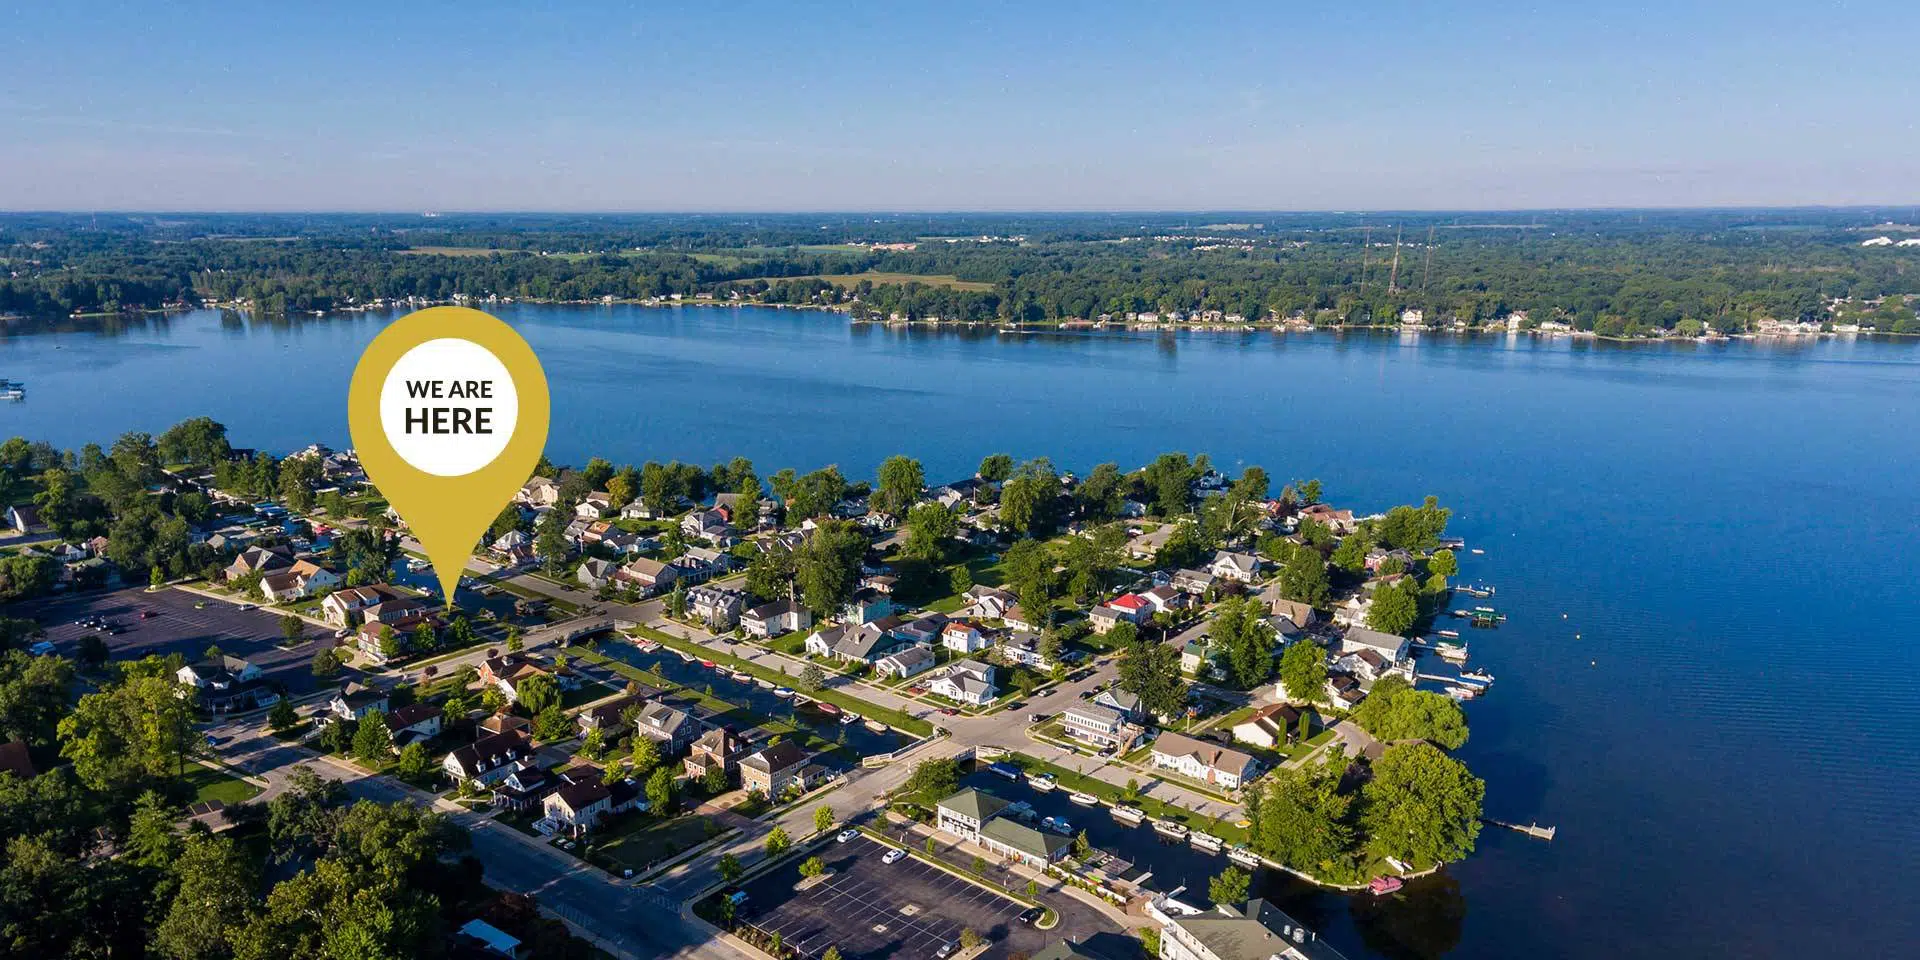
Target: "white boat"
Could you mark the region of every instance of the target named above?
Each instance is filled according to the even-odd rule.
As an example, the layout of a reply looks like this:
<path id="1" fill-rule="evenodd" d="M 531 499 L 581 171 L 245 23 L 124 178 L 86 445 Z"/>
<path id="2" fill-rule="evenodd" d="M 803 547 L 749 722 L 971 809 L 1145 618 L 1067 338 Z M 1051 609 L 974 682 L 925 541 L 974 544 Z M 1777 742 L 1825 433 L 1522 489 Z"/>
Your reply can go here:
<path id="1" fill-rule="evenodd" d="M 1111 814 L 1116 820 L 1130 824 L 1137 825 L 1145 819 L 1145 814 L 1140 808 L 1126 805 L 1117 805 L 1111 808 Z"/>
<path id="2" fill-rule="evenodd" d="M 1046 829 L 1062 835 L 1071 835 L 1072 829 L 1070 822 L 1063 818 L 1047 817 L 1041 821 L 1041 826 Z"/>
<path id="3" fill-rule="evenodd" d="M 1436 644 L 1436 651 L 1442 658 L 1453 661 L 1465 662 L 1468 658 L 1468 650 L 1466 646 L 1457 644 Z"/>
<path id="4" fill-rule="evenodd" d="M 684 651 L 676 651 L 677 655 L 685 662 L 691 663 L 696 660 L 695 656 Z"/>
<path id="5" fill-rule="evenodd" d="M 1479 669 L 1471 672 L 1464 672 L 1460 675 L 1462 680 L 1485 685 L 1491 685 L 1495 679 L 1494 675 L 1484 669 Z"/>
<path id="6" fill-rule="evenodd" d="M 1480 548 L 1472 548 L 1470 552 L 1475 555 L 1484 555 L 1485 551 Z"/>
<path id="7" fill-rule="evenodd" d="M 854 723 L 861 719 L 858 715 L 851 713 L 843 713 L 839 719 L 839 723 L 843 725 Z"/>
<path id="8" fill-rule="evenodd" d="M 1173 821 L 1163 820 L 1155 820 L 1152 825 L 1156 833 L 1176 839 L 1186 839 L 1190 832 L 1186 826 Z"/>
<path id="9" fill-rule="evenodd" d="M 1085 806 L 1091 806 L 1098 805 L 1099 801 L 1098 797 L 1084 792 L 1072 792 L 1069 798 L 1073 803 Z"/>
<path id="10" fill-rule="evenodd" d="M 1438 636 L 1454 639 L 1459 638 L 1460 634 L 1458 630 L 1450 629 L 1440 629 L 1435 631 Z"/>
<path id="11" fill-rule="evenodd" d="M 1049 773 L 1028 778 L 1029 784 L 1035 789 L 1041 792 L 1051 792 L 1057 788 L 1057 780 Z"/>
<path id="12" fill-rule="evenodd" d="M 756 685 L 762 689 L 773 690 L 777 685 L 768 680 L 762 678 L 755 680 Z"/>
<path id="13" fill-rule="evenodd" d="M 1463 701 L 1472 699 L 1478 695 L 1479 691 L 1475 688 L 1455 685 L 1446 687 L 1443 692 L 1449 697 L 1457 701 Z"/>
<path id="14" fill-rule="evenodd" d="M 884 733 L 890 729 L 886 724 L 870 719 L 865 719 L 864 726 L 868 729 L 877 733 Z"/>
<path id="15" fill-rule="evenodd" d="M 1243 845 L 1237 845 L 1228 849 L 1227 856 L 1230 861 L 1249 868 L 1260 866 L 1262 862 L 1257 855 Z"/>
<path id="16" fill-rule="evenodd" d="M 792 689 L 784 687 L 776 687 L 773 692 L 775 696 L 784 699 L 793 697 L 796 693 Z"/>
<path id="17" fill-rule="evenodd" d="M 1223 845 L 1222 839 L 1203 832 L 1191 832 L 1188 838 L 1191 845 L 1208 852 L 1219 852 Z"/>

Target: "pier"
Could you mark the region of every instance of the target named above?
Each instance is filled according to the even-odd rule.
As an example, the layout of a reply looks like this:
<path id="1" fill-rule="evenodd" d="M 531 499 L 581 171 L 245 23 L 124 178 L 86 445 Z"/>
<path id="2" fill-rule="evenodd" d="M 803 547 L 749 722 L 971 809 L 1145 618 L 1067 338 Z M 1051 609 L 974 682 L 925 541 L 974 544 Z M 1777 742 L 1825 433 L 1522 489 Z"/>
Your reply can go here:
<path id="1" fill-rule="evenodd" d="M 1522 825 L 1483 817 L 1482 822 L 1489 825 L 1500 827 L 1522 833 L 1535 838 L 1551 842 L 1556 835 L 1557 827 L 1553 826 L 1543 826 L 1533 823 Z"/>

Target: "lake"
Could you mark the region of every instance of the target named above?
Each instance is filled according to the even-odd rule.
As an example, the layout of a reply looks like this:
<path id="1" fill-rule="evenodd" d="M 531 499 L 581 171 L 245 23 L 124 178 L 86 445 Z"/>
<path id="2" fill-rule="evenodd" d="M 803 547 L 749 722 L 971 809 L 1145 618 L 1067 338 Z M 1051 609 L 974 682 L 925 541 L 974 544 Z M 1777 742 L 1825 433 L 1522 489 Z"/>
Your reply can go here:
<path id="1" fill-rule="evenodd" d="M 1495 583 L 1506 626 L 1472 633 L 1474 662 L 1499 676 L 1491 695 L 1468 706 L 1474 733 L 1459 755 L 1487 780 L 1489 816 L 1558 825 L 1553 844 L 1489 829 L 1473 859 L 1383 905 L 1274 887 L 1269 892 L 1353 957 L 1897 956 L 1920 941 L 1920 655 L 1913 640 L 1920 553 L 1920 344 L 1869 340 L 1620 346 L 1586 341 L 1393 335 L 1148 333 L 1018 336 L 851 327 L 836 315 L 767 309 L 499 306 L 538 351 L 554 386 L 550 456 L 561 462 L 753 458 L 761 473 L 833 463 L 862 478 L 895 451 L 918 456 L 935 482 L 969 473 L 984 453 L 1050 457 L 1065 470 L 1111 460 L 1131 469 L 1164 450 L 1204 451 L 1229 472 L 1257 462 L 1279 479 L 1319 476 L 1331 502 L 1371 512 L 1433 494 L 1456 511 L 1452 531 L 1486 554 L 1464 557 L 1463 578 Z M 73 446 L 206 413 L 229 425 L 234 443 L 284 451 L 317 441 L 346 446 L 345 389 L 360 350 L 387 318 L 360 314 L 269 324 L 202 311 L 99 330 L 41 329 L 0 339 L 0 376 L 27 380 L 28 400 L 0 407 L 0 431 Z"/>

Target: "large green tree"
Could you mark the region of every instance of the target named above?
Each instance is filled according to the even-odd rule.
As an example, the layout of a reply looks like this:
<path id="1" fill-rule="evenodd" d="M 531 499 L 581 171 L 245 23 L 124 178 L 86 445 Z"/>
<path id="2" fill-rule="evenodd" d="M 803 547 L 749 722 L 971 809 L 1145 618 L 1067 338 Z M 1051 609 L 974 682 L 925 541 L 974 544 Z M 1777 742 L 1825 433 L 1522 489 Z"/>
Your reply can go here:
<path id="1" fill-rule="evenodd" d="M 1326 700 L 1325 684 L 1328 674 L 1325 654 L 1321 647 L 1310 640 L 1301 640 L 1290 645 L 1282 655 L 1279 672 L 1282 685 L 1290 699 L 1310 703 L 1320 703 Z"/>
<path id="2" fill-rule="evenodd" d="M 1373 767 L 1373 777 L 1362 790 L 1360 821 L 1368 837 L 1368 849 L 1377 857 L 1391 856 L 1416 865 L 1459 860 L 1472 852 L 1480 829 L 1484 783 L 1459 762 L 1425 741 L 1391 746 Z"/>

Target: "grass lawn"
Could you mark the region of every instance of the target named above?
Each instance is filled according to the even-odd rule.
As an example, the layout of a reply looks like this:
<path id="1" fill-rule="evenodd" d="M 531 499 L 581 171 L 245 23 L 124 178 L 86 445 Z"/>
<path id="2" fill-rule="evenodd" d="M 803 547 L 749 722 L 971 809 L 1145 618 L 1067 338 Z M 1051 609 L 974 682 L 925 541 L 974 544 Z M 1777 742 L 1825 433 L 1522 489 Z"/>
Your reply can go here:
<path id="1" fill-rule="evenodd" d="M 592 838 L 592 858 L 614 870 L 630 868 L 638 873 L 659 862 L 705 842 L 720 831 L 719 825 L 705 816 L 679 816 L 662 821 L 648 814 L 628 813 L 616 822 L 611 829 L 605 829 Z"/>
<path id="2" fill-rule="evenodd" d="M 584 681 L 578 688 L 564 692 L 561 699 L 562 710 L 570 710 L 588 703 L 608 697 L 620 692 L 618 689 L 595 681 Z"/>
<path id="3" fill-rule="evenodd" d="M 190 802 L 220 801 L 228 805 L 248 801 L 261 792 L 260 788 L 221 770 L 193 764 L 179 780 L 185 788 L 195 792 Z"/>
<path id="4" fill-rule="evenodd" d="M 810 634 L 809 630 L 799 630 L 771 639 L 762 645 L 777 652 L 794 657 L 805 656 L 805 641 Z"/>
<path id="5" fill-rule="evenodd" d="M 931 724 L 902 712 L 885 708 L 832 689 L 824 689 L 811 694 L 815 698 L 889 725 L 918 737 L 924 737 L 933 733 Z M 757 664 L 645 627 L 636 627 L 639 634 L 673 649 L 687 652 L 782 685 L 791 684 L 792 678 Z"/>

